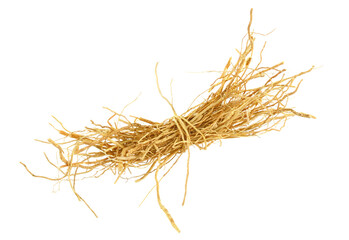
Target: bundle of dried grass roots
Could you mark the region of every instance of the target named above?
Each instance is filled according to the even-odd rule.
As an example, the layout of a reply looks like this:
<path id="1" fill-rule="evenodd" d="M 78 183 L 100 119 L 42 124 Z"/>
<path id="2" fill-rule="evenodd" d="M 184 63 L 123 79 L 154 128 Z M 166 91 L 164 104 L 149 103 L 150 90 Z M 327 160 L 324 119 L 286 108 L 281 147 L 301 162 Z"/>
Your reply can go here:
<path id="1" fill-rule="evenodd" d="M 156 188 L 158 204 L 170 221 L 173 227 L 180 232 L 169 212 L 161 202 L 159 190 L 159 182 L 171 169 L 184 153 L 188 152 L 186 181 L 183 205 L 187 191 L 187 184 L 189 172 L 190 146 L 195 146 L 201 149 L 205 149 L 215 141 L 223 139 L 253 136 L 274 130 L 280 130 L 288 118 L 294 116 L 299 116 L 307 118 L 315 118 L 310 115 L 296 111 L 286 106 L 289 97 L 296 92 L 301 81 L 295 84 L 296 79 L 313 69 L 288 77 L 285 76 L 285 69 L 281 69 L 283 62 L 270 67 L 261 67 L 263 47 L 260 53 L 260 60 L 254 67 L 250 66 L 254 50 L 254 33 L 250 30 L 252 19 L 252 9 L 247 34 L 244 38 L 237 62 L 233 64 L 230 58 L 220 77 L 213 82 L 209 89 L 204 92 L 208 95 L 205 100 L 180 115 L 177 114 L 172 104 L 161 92 L 157 81 L 159 93 L 168 103 L 173 110 L 174 116 L 162 122 L 156 122 L 140 117 L 134 117 L 132 123 L 125 115 L 114 112 L 105 125 L 97 124 L 91 121 L 93 126 L 80 131 L 69 131 L 57 120 L 61 125 L 62 129 L 57 131 L 65 137 L 59 141 L 54 141 L 50 139 L 46 142 L 57 148 L 61 165 L 55 165 L 45 155 L 48 162 L 58 169 L 62 176 L 58 178 L 52 178 L 35 175 L 22 163 L 31 175 L 55 181 L 67 180 L 78 199 L 83 201 L 93 211 L 75 190 L 75 183 L 77 178 L 85 175 L 99 177 L 109 170 L 117 175 L 116 182 L 120 177 L 131 173 L 133 168 L 143 171 L 136 181 L 140 181 L 152 173 L 155 175 Z M 246 86 L 251 82 L 263 81 L 258 87 L 250 88 Z M 166 164 L 170 164 L 168 170 L 159 178 L 159 172 Z M 112 122 L 114 116 L 118 119 L 117 123 Z"/>

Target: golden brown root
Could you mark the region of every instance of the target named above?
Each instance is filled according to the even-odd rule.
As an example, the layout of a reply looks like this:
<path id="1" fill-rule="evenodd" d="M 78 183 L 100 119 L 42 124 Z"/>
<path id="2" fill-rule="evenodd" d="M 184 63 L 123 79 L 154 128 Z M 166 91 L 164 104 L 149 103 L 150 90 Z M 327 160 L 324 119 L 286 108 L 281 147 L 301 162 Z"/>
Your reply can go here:
<path id="1" fill-rule="evenodd" d="M 285 69 L 281 69 L 283 62 L 270 67 L 261 67 L 261 57 L 258 63 L 253 61 L 255 35 L 251 31 L 252 13 L 251 9 L 250 19 L 246 40 L 243 40 L 242 48 L 239 52 L 239 57 L 234 65 L 230 58 L 219 78 L 214 81 L 209 89 L 203 93 L 207 95 L 204 101 L 189 109 L 181 115 L 177 114 L 172 104 L 161 92 L 156 72 L 158 90 L 160 94 L 168 103 L 173 111 L 174 116 L 160 123 L 140 117 L 135 117 L 133 122 L 129 121 L 123 114 L 119 114 L 111 110 L 113 114 L 108 120 L 106 125 L 96 124 L 92 121 L 92 126 L 80 131 L 70 132 L 58 121 L 63 129 L 57 131 L 64 136 L 64 140 L 59 142 L 50 139 L 46 142 L 57 148 L 62 166 L 58 166 L 47 160 L 63 174 L 60 178 L 49 178 L 32 174 L 24 164 L 25 168 L 35 177 L 41 177 L 55 181 L 68 180 L 72 189 L 79 200 L 84 200 L 75 192 L 75 181 L 78 176 L 90 176 L 99 177 L 109 170 L 117 176 L 116 180 L 136 169 L 141 172 L 139 176 L 133 176 L 139 181 L 155 172 L 156 191 L 159 205 L 166 215 L 175 229 L 179 232 L 178 228 L 170 214 L 160 200 L 159 183 L 158 173 L 163 167 L 173 161 L 174 166 L 180 155 L 188 151 L 187 170 L 183 203 L 185 202 L 189 172 L 189 146 L 195 146 L 203 150 L 217 140 L 250 136 L 254 136 L 274 130 L 280 130 L 290 116 L 299 116 L 309 118 L 315 118 L 308 114 L 298 112 L 286 106 L 289 96 L 293 95 L 298 89 L 300 82 L 296 84 L 296 80 L 301 76 L 311 71 L 313 68 L 293 76 L 285 77 Z M 119 117 L 116 124 L 111 122 L 115 116 Z M 261 83 L 256 87 L 250 87 L 250 83 Z M 260 52 L 262 56 L 263 48 Z M 250 65 L 254 63 L 254 67 Z"/>

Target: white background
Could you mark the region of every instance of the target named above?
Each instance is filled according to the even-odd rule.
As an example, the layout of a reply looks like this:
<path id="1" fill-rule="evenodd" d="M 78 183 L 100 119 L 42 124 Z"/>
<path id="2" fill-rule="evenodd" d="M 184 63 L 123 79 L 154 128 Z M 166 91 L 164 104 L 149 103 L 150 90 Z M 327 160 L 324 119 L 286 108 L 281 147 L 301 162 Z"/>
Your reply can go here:
<path id="1" fill-rule="evenodd" d="M 348 102 L 348 16 L 345 1 L 92 1 L 24 1 L 0 1 L 0 59 L 1 155 L 0 239 L 291 239 L 349 239 L 349 211 Z M 192 150 L 187 200 L 186 205 L 181 206 L 184 188 L 186 157 L 182 158 L 161 185 L 162 200 L 175 219 L 182 232 L 178 234 L 171 226 L 156 203 L 156 194 L 152 193 L 142 206 L 137 206 L 154 183 L 153 176 L 139 183 L 121 181 L 115 185 L 113 176 L 79 182 L 76 189 L 99 215 L 98 219 L 74 196 L 67 183 L 61 183 L 59 192 L 53 182 L 31 177 L 18 162 L 23 161 L 37 174 L 56 176 L 56 172 L 45 162 L 43 151 L 55 159 L 55 150 L 32 139 L 58 138 L 57 134 L 48 124 L 54 115 L 73 131 L 89 125 L 89 119 L 103 124 L 110 115 L 103 106 L 119 111 L 142 92 L 139 98 L 125 113 L 159 121 L 172 116 L 171 110 L 157 93 L 154 71 L 155 63 L 159 62 L 160 83 L 166 96 L 170 95 L 169 85 L 172 78 L 175 107 L 179 113 L 184 111 L 196 95 L 207 88 L 217 75 L 213 73 L 192 73 L 213 70 L 221 70 L 230 56 L 237 57 L 235 49 L 240 47 L 241 39 L 246 32 L 250 7 L 254 7 L 254 21 L 252 27 L 256 32 L 265 33 L 276 29 L 270 36 L 256 38 L 259 44 L 268 41 L 264 54 L 265 66 L 283 61 L 290 74 L 306 70 L 314 65 L 318 68 L 306 75 L 299 91 L 289 102 L 289 106 L 316 116 L 316 120 L 293 118 L 282 131 L 256 137 L 223 141 L 222 148 L 217 143 L 205 151 Z"/>

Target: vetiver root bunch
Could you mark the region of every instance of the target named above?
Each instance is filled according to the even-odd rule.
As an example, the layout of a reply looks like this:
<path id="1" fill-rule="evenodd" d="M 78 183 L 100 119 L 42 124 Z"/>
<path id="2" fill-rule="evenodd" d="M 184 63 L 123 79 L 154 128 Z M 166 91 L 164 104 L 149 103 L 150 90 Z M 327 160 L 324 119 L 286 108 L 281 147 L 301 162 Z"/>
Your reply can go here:
<path id="1" fill-rule="evenodd" d="M 33 176 L 40 177 L 55 181 L 68 180 L 72 189 L 78 198 L 86 203 L 75 190 L 75 182 L 78 177 L 85 176 L 91 176 L 99 177 L 109 170 L 117 176 L 116 181 L 122 176 L 129 174 L 134 170 L 143 171 L 136 181 L 140 181 L 151 174 L 155 177 L 158 204 L 165 213 L 174 228 L 179 230 L 169 212 L 161 202 L 159 190 L 159 182 L 177 162 L 181 155 L 188 152 L 185 191 L 183 205 L 185 200 L 189 170 L 190 147 L 195 146 L 200 149 L 204 149 L 217 140 L 250 136 L 254 136 L 274 130 L 280 130 L 288 118 L 295 116 L 310 118 L 315 118 L 308 114 L 298 112 L 286 106 L 288 98 L 296 92 L 300 83 L 297 79 L 306 73 L 310 72 L 313 68 L 293 76 L 285 76 L 285 69 L 281 69 L 283 62 L 267 68 L 261 65 L 262 57 L 255 65 L 251 66 L 254 49 L 254 33 L 250 30 L 252 19 L 252 9 L 247 34 L 244 39 L 237 61 L 233 64 L 230 58 L 219 78 L 214 81 L 208 90 L 204 92 L 207 96 L 205 100 L 181 114 L 177 114 L 171 102 L 163 96 L 158 85 L 159 93 L 168 103 L 173 110 L 174 116 L 162 122 L 156 122 L 140 117 L 134 117 L 132 122 L 124 115 L 113 112 L 106 125 L 102 125 L 92 122 L 92 126 L 80 131 L 68 131 L 60 122 L 62 129 L 57 131 L 64 136 L 63 141 L 54 141 L 50 139 L 46 142 L 57 148 L 61 165 L 56 165 L 46 158 L 62 175 L 58 178 L 51 178 L 35 175 L 22 163 Z M 170 168 L 159 178 L 159 172 L 166 164 L 170 164 Z M 261 84 L 252 88 L 248 86 L 252 82 Z M 114 116 L 118 119 L 117 124 L 113 120 Z M 261 57 L 264 47 L 260 52 Z"/>

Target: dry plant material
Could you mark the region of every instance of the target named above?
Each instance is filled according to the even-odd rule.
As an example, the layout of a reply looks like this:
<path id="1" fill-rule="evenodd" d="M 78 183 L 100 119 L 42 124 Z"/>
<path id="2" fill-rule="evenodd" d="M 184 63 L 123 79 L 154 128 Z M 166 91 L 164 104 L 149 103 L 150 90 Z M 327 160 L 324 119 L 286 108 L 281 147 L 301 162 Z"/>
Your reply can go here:
<path id="1" fill-rule="evenodd" d="M 80 131 L 69 131 L 57 120 L 62 128 L 56 130 L 64 136 L 63 140 L 55 141 L 50 139 L 46 142 L 55 147 L 59 152 L 60 165 L 53 164 L 46 156 L 47 161 L 55 167 L 62 175 L 58 178 L 51 178 L 35 175 L 22 163 L 27 170 L 34 176 L 56 181 L 67 180 L 78 199 L 84 201 L 89 208 L 93 211 L 75 190 L 76 179 L 82 176 L 92 176 L 99 177 L 110 170 L 117 176 L 115 183 L 120 177 L 129 175 L 134 178 L 131 173 L 134 169 L 142 173 L 137 176 L 136 183 L 151 174 L 155 177 L 157 200 L 160 207 L 164 212 L 174 228 L 179 232 L 178 228 L 170 214 L 161 201 L 159 189 L 159 182 L 171 169 L 184 153 L 188 152 L 185 188 L 183 204 L 186 196 L 189 171 L 190 147 L 195 146 L 200 149 L 204 149 L 217 140 L 250 136 L 254 136 L 274 130 L 280 130 L 288 118 L 295 116 L 310 118 L 315 118 L 308 114 L 298 112 L 286 106 L 288 98 L 297 91 L 300 81 L 296 85 L 296 79 L 312 70 L 312 68 L 293 76 L 285 76 L 285 69 L 281 68 L 283 62 L 270 67 L 261 67 L 263 47 L 260 52 L 260 59 L 253 68 L 251 65 L 254 49 L 254 33 L 250 30 L 252 19 L 252 9 L 247 34 L 243 40 L 239 56 L 235 64 L 229 59 L 219 78 L 214 81 L 208 90 L 203 93 L 207 95 L 205 100 L 181 114 L 177 114 L 172 104 L 161 92 L 158 82 L 157 72 L 155 71 L 159 93 L 172 108 L 174 116 L 159 123 L 140 117 L 134 117 L 132 123 L 125 115 L 114 112 L 105 126 L 92 122 L 92 126 Z M 170 167 L 160 178 L 159 173 L 162 168 L 170 163 Z M 257 87 L 248 87 L 251 81 L 262 83 Z M 116 117 L 117 123 L 111 121 Z"/>

